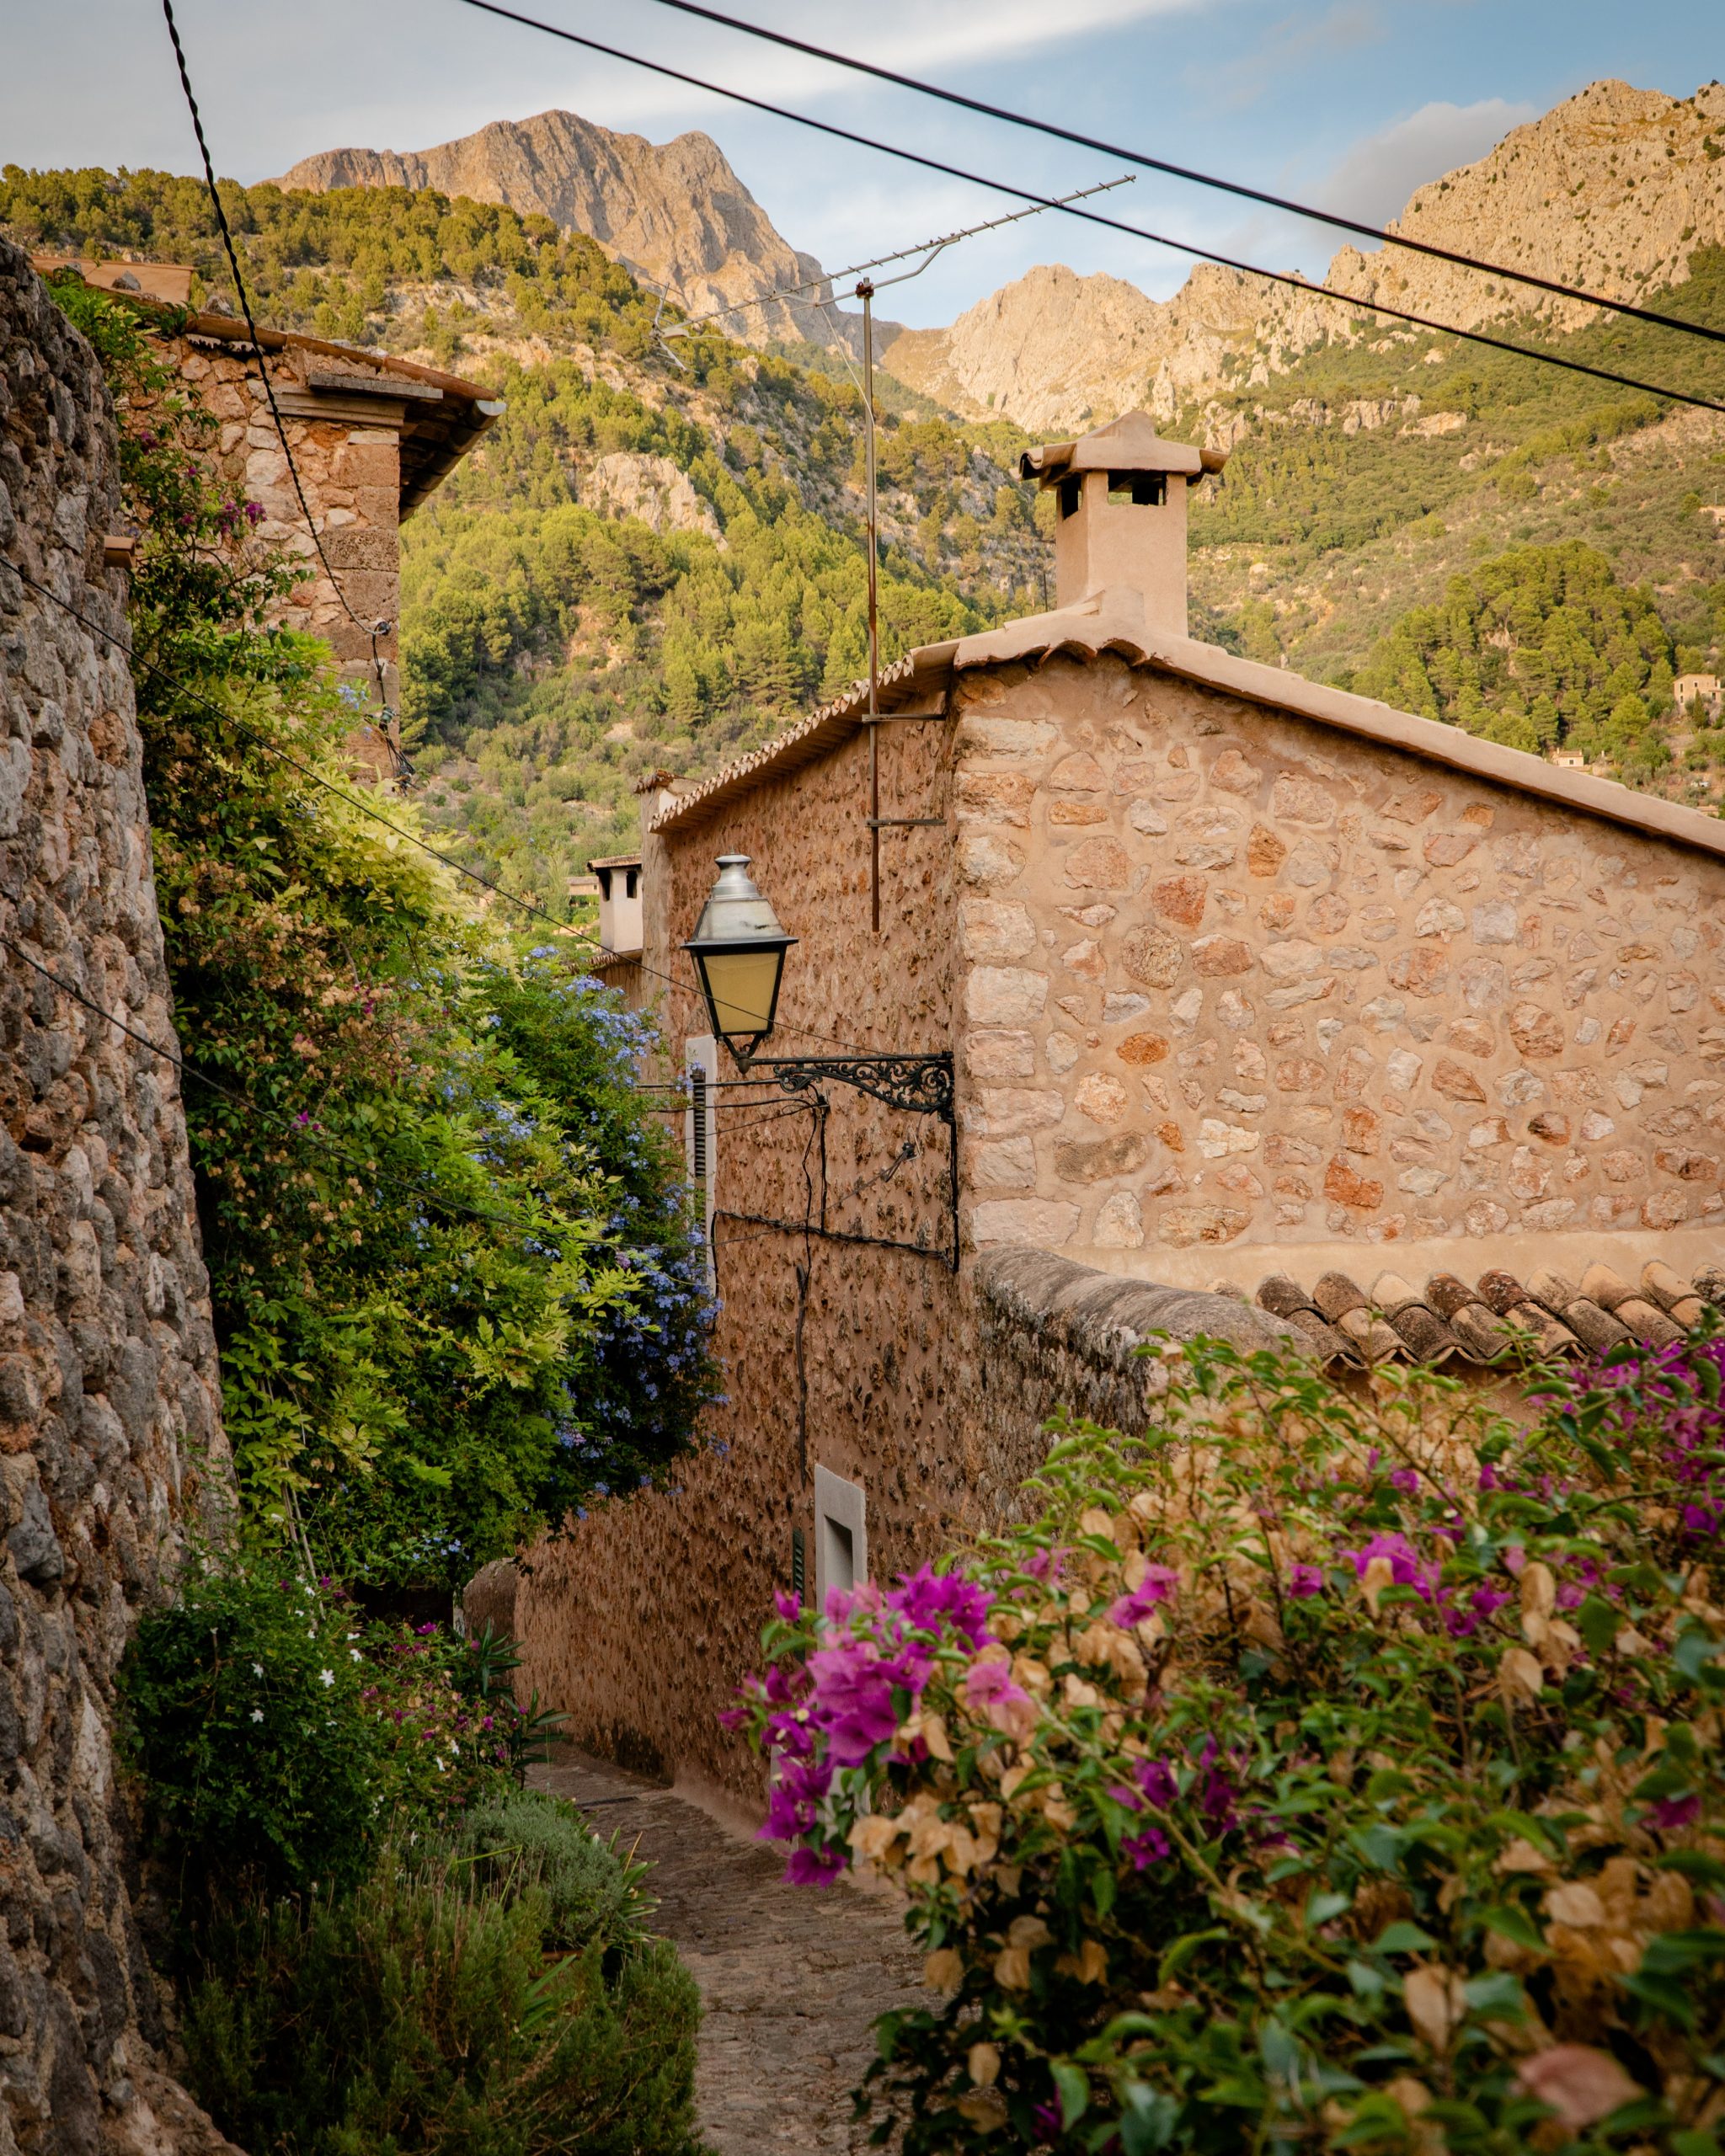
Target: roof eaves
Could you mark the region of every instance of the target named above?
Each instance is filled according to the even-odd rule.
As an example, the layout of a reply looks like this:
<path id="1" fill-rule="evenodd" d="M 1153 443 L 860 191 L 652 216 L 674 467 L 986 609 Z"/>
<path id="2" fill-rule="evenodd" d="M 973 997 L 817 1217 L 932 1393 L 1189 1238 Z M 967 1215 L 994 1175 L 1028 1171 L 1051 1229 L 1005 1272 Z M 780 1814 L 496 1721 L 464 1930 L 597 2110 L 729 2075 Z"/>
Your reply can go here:
<path id="1" fill-rule="evenodd" d="M 734 761 L 683 794 L 652 819 L 648 828 L 654 835 L 703 823 L 731 802 L 817 760 L 862 729 L 868 712 L 868 685 L 861 682 L 755 751 Z M 889 715 L 909 689 L 948 673 L 959 643 L 951 641 L 917 648 L 881 671 L 878 678 L 879 707 Z"/>

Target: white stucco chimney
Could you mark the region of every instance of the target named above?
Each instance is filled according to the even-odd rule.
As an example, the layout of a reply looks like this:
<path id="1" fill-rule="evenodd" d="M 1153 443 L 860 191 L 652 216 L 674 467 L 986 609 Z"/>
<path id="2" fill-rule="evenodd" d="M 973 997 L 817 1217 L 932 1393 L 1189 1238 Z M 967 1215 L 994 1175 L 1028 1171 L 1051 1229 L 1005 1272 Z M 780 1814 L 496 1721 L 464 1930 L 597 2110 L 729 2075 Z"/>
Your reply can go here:
<path id="1" fill-rule="evenodd" d="M 1057 606 L 1064 608 L 1110 590 L 1123 611 L 1141 611 L 1146 626 L 1183 637 L 1187 634 L 1187 489 L 1206 472 L 1220 470 L 1226 453 L 1162 440 L 1149 415 L 1138 410 L 1076 440 L 1047 445 L 1023 454 L 1020 472 L 1056 496 L 1055 563 Z"/>

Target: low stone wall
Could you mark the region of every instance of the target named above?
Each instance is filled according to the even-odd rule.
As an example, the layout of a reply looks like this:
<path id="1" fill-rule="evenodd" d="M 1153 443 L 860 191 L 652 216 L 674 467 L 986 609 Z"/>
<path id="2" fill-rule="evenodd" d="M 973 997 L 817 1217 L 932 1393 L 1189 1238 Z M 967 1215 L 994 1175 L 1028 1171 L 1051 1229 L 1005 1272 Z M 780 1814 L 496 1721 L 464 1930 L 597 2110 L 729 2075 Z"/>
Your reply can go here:
<path id="1" fill-rule="evenodd" d="M 231 1512 L 233 1477 L 221 1424 L 216 1354 L 175 1070 L 136 1038 L 174 1045 L 130 675 L 122 572 L 104 568 L 104 540 L 118 510 L 113 414 L 93 354 L 51 304 L 22 253 L 0 240 L 0 2148 L 73 2156 L 227 2148 L 153 2060 L 164 2027 L 125 1876 L 127 1833 L 110 1742 L 115 1674 L 137 1610 L 164 1591 L 190 1522 L 219 1536 Z M 29 589 L 19 570 L 60 596 L 63 607 Z"/>
<path id="2" fill-rule="evenodd" d="M 1005 1504 L 1044 1458 L 1049 1442 L 1044 1426 L 1060 1410 L 1129 1433 L 1145 1428 L 1156 1388 L 1157 1365 L 1137 1351 L 1160 1333 L 1183 1342 L 1204 1335 L 1231 1341 L 1244 1351 L 1284 1346 L 1299 1337 L 1266 1311 L 1229 1296 L 1111 1276 L 1041 1249 L 1007 1248 L 983 1252 L 975 1262 L 976 1398 L 973 1412 L 996 1462 Z"/>

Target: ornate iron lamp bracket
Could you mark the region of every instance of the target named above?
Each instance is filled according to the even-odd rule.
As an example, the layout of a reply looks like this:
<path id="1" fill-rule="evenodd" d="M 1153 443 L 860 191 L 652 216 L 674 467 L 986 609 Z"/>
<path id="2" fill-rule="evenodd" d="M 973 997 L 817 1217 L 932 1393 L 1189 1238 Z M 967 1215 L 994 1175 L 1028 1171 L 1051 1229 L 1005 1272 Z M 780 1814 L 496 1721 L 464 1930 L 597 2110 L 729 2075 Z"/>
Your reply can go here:
<path id="1" fill-rule="evenodd" d="M 944 1052 L 921 1055 L 879 1054 L 781 1059 L 736 1059 L 740 1069 L 769 1074 L 777 1084 L 788 1091 L 810 1091 L 828 1082 L 842 1083 L 906 1112 L 936 1115 L 949 1124 L 954 1123 L 954 1083 L 953 1055 Z"/>

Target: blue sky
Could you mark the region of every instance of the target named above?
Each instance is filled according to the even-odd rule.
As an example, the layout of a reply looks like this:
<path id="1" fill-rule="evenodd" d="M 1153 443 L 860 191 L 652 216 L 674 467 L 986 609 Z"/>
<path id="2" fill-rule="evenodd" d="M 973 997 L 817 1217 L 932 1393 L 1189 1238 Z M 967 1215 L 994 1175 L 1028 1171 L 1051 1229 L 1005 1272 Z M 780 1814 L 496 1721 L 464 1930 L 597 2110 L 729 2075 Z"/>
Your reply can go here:
<path id="1" fill-rule="evenodd" d="M 729 0 L 734 12 L 1124 143 L 1375 221 L 1391 216 L 1415 185 L 1482 152 L 1504 132 L 1604 76 L 1685 96 L 1721 67 L 1719 0 Z M 219 171 L 249 182 L 315 150 L 349 144 L 412 149 L 557 104 L 660 141 L 689 127 L 711 133 L 788 240 L 834 265 L 999 212 L 1001 197 L 846 148 L 440 0 L 175 0 Z M 6 59 L 0 81 L 0 163 L 156 165 L 190 173 L 196 157 L 159 11 L 151 0 L 0 0 Z M 527 12 L 983 173 L 1054 193 L 1114 176 L 1110 161 L 941 108 L 676 16 L 650 0 L 520 0 Z M 923 278 L 883 296 L 882 309 L 916 325 L 938 323 L 1036 262 L 1053 260 L 1130 278 L 1161 296 L 1177 288 L 1189 266 L 1183 257 L 1051 215 L 952 251 Z M 1335 236 L 1146 174 L 1104 204 L 1119 216 L 1277 266 L 1321 272 Z"/>

